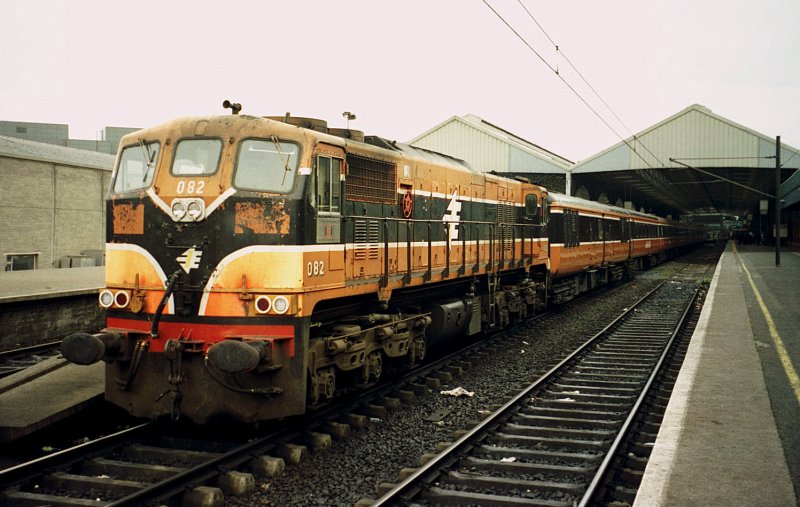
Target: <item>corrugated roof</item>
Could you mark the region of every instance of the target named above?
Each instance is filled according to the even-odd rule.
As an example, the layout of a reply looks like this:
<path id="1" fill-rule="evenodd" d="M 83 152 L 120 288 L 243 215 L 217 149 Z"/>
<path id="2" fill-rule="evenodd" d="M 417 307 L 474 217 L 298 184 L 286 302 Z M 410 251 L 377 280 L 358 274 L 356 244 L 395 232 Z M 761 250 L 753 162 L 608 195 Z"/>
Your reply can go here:
<path id="1" fill-rule="evenodd" d="M 116 156 L 91 151 L 65 147 L 15 138 L 0 135 L 0 157 L 12 158 L 38 161 L 69 166 L 89 168 L 112 171 Z"/>
<path id="2" fill-rule="evenodd" d="M 594 155 L 575 164 L 572 169 L 572 173 L 601 172 L 619 170 L 659 168 L 681 168 L 686 166 L 672 161 L 670 157 L 697 167 L 769 167 L 775 165 L 765 157 L 774 155 L 775 139 L 716 114 L 706 107 L 699 104 L 694 104 L 681 111 Z M 800 156 L 799 150 L 782 143 L 782 158 L 786 160 L 796 154 Z"/>
<path id="3" fill-rule="evenodd" d="M 549 163 L 556 167 L 567 171 L 573 164 L 573 162 L 527 140 L 484 120 L 478 116 L 473 114 L 468 114 L 462 117 L 454 116 L 446 120 L 412 139 L 407 144 L 411 145 L 429 136 L 433 133 L 451 124 L 456 123 L 466 125 L 502 142 Z"/>

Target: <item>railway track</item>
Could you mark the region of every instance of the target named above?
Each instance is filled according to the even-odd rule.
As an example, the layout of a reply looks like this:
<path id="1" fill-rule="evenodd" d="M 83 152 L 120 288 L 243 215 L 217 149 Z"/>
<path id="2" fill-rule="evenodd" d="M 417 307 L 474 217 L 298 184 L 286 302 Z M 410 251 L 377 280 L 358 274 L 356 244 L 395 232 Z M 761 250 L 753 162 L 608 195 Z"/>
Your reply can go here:
<path id="1" fill-rule="evenodd" d="M 326 448 L 335 440 L 346 439 L 350 431 L 367 425 L 370 419 L 384 419 L 387 412 L 414 398 L 416 392 L 436 391 L 440 382 L 444 384 L 470 366 L 468 357 L 482 354 L 478 350 L 493 344 L 481 342 L 419 369 L 392 383 L 375 387 L 361 395 L 293 421 L 290 429 L 254 433 L 243 442 L 215 442 L 213 436 L 190 438 L 166 438 L 164 429 L 138 429 L 82 446 L 8 470 L 0 471 L 0 505 L 137 505 L 156 502 L 175 504 L 181 497 L 206 502 L 229 503 L 235 496 L 247 496 L 252 491 L 254 477 L 269 481 L 272 474 L 280 472 L 284 466 L 296 463 L 305 455 Z M 228 427 L 219 433 L 237 433 L 235 429 Z M 504 462 L 500 463 L 524 463 L 523 458 Z M 158 428 L 153 425 L 141 428 Z"/>
<path id="2" fill-rule="evenodd" d="M 697 293 L 694 284 L 666 281 L 568 357 L 421 467 L 410 473 L 398 484 L 384 487 L 385 494 L 373 505 L 429 504 L 434 505 L 526 505 L 559 506 L 587 505 L 594 500 L 646 397 L 662 364 L 682 326 Z"/>
<path id="3" fill-rule="evenodd" d="M 4 351 L 0 352 L 0 378 L 6 377 L 40 363 L 46 359 L 55 357 L 60 354 L 59 347 L 61 342 L 57 341 Z"/>
<path id="4" fill-rule="evenodd" d="M 332 441 L 347 438 L 352 428 L 364 428 L 371 419 L 379 419 L 405 401 L 413 400 L 415 392 L 438 387 L 441 381 L 448 379 L 464 365 L 461 358 L 478 352 L 492 340 L 487 338 L 429 363 L 403 376 L 352 396 L 274 429 L 254 433 L 239 443 L 214 441 L 211 430 L 193 439 L 166 437 L 179 431 L 180 426 L 147 423 L 0 471 L 0 505 L 109 506 L 136 505 L 153 502 L 170 502 L 181 498 L 193 504 L 220 505 L 225 495 L 247 496 L 254 488 L 254 473 L 263 477 L 281 471 L 286 463 L 297 463 L 308 451 L 319 451 L 331 445 Z M 238 433 L 227 427 L 219 433 Z"/>

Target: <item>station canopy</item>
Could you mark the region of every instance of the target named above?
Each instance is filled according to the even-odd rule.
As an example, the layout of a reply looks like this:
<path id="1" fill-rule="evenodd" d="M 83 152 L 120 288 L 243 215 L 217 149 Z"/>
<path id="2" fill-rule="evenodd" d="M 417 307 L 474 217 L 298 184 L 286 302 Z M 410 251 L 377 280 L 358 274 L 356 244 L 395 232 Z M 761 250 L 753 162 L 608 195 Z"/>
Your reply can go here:
<path id="1" fill-rule="evenodd" d="M 759 201 L 772 198 L 775 192 L 776 154 L 776 140 L 718 115 L 701 105 L 693 105 L 657 124 L 571 167 L 572 178 L 571 194 L 617 205 L 628 203 L 631 207 L 663 216 L 674 216 L 701 213 L 716 213 L 740 216 L 758 212 Z M 788 179 L 800 166 L 800 150 L 788 145 L 781 139 L 781 182 Z"/>

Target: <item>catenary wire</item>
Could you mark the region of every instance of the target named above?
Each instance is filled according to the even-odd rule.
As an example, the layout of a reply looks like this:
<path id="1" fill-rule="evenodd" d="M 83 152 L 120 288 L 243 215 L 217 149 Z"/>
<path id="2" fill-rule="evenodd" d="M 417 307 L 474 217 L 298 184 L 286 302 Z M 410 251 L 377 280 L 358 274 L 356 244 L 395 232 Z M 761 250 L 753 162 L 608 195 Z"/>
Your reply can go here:
<path id="1" fill-rule="evenodd" d="M 611 107 L 572 62 L 566 54 L 547 32 L 542 25 L 524 4 L 521 0 L 516 0 L 532 20 L 554 47 L 556 51 L 568 64 L 584 83 L 589 88 L 605 107 L 624 128 L 628 132 L 635 142 L 637 142 L 663 167 L 665 167 L 664 162 L 649 149 L 632 131 L 628 126 Z"/>
<path id="2" fill-rule="evenodd" d="M 515 30 L 501 14 L 491 6 L 487 0 L 482 0 L 485 5 L 529 48 L 562 82 L 593 114 L 627 146 L 651 169 L 655 169 L 635 148 L 631 143 L 627 140 L 593 107 L 589 103 L 558 71 L 558 69 L 552 65 L 538 52 L 534 49 L 531 45 L 519 32 Z M 656 157 L 655 157 L 663 167 L 665 165 Z"/>

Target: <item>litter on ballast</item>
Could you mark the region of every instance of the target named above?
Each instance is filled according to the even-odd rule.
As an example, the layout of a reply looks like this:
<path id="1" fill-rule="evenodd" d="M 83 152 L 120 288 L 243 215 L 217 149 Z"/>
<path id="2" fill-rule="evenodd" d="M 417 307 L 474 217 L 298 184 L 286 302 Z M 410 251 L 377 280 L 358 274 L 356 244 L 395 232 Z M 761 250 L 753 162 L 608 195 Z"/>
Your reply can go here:
<path id="1" fill-rule="evenodd" d="M 501 459 L 501 462 L 508 462 L 512 463 L 516 461 L 517 458 L 515 457 L 506 457 Z"/>
<path id="2" fill-rule="evenodd" d="M 462 387 L 458 387 L 451 390 L 444 390 L 440 391 L 441 396 L 442 395 L 458 397 L 465 396 L 471 397 L 474 396 L 474 392 L 468 391 Z"/>

